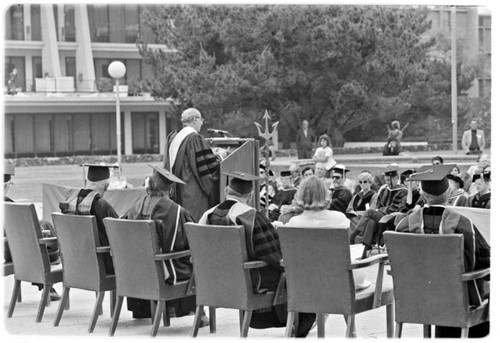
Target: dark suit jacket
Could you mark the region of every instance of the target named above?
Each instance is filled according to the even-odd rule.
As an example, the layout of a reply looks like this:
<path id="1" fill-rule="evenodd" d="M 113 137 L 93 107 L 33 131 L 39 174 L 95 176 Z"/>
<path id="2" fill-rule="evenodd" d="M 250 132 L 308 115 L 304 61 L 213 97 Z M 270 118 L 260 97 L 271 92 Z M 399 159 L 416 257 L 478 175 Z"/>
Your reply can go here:
<path id="1" fill-rule="evenodd" d="M 302 127 L 297 131 L 296 140 L 298 155 L 299 158 L 311 158 L 312 150 L 317 138 L 313 130 L 310 128 L 307 129 L 307 138 L 304 134 Z"/>

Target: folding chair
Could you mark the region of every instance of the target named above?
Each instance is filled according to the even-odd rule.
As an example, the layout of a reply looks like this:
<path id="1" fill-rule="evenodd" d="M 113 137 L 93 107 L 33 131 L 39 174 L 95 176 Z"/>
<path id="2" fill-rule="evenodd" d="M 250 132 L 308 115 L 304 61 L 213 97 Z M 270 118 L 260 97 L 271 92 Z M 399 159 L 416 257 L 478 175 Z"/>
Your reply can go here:
<path id="1" fill-rule="evenodd" d="M 115 271 L 117 299 L 113 315 L 112 324 L 108 335 L 113 336 L 116 329 L 124 297 L 130 297 L 155 301 L 157 304 L 153 319 L 153 326 L 151 330 L 151 336 L 156 336 L 158 331 L 161 317 L 165 307 L 165 301 L 186 297 L 194 294 L 192 280 L 184 281 L 171 285 L 165 283 L 164 261 L 190 256 L 190 251 L 183 251 L 161 254 L 154 220 L 130 220 L 105 218 L 104 222 L 111 249 Z"/>
<path id="2" fill-rule="evenodd" d="M 60 249 L 62 264 L 64 269 L 63 276 L 63 285 L 64 289 L 62 297 L 54 323 L 54 326 L 58 326 L 62 316 L 69 294 L 71 288 L 82 289 L 97 292 L 97 297 L 88 330 L 89 333 L 93 332 L 96 324 L 98 315 L 102 312 L 102 303 L 106 291 L 111 291 L 111 308 L 110 313 L 112 314 L 115 296 L 115 275 L 106 275 L 103 258 L 103 254 L 110 254 L 110 247 L 101 247 L 98 232 L 96 220 L 94 216 L 73 215 L 57 213 L 53 213 L 52 217 L 57 236 Z"/>
<path id="3" fill-rule="evenodd" d="M 293 325 L 297 323 L 299 312 L 323 314 L 343 314 L 347 323 L 346 337 L 355 337 L 355 314 L 381 307 L 386 306 L 387 337 L 392 337 L 393 331 L 393 296 L 392 285 L 383 282 L 384 270 L 384 264 L 387 259 L 387 255 L 383 254 L 352 262 L 351 261 L 348 229 L 326 228 L 279 227 L 279 232 L 284 264 L 288 297 L 288 312 L 286 336 L 291 338 Z M 356 291 L 353 276 L 353 270 L 378 264 L 378 270 L 376 282 L 365 289 Z M 318 316 L 318 337 L 325 337 L 325 324 L 323 316 Z"/>
<path id="4" fill-rule="evenodd" d="M 396 337 L 401 338 L 403 323 L 415 323 L 424 325 L 424 337 L 431 337 L 431 325 L 458 327 L 462 328 L 462 337 L 467 338 L 469 328 L 488 320 L 489 314 L 489 299 L 484 300 L 480 306 L 470 306 L 467 282 L 489 275 L 489 268 L 481 270 L 465 273 L 463 254 L 463 236 L 459 234 L 433 235 L 393 232 L 384 232 L 384 238 L 387 246 L 394 286 L 395 306 Z"/>
<path id="5" fill-rule="evenodd" d="M 50 299 L 49 294 L 53 284 L 62 282 L 63 276 L 62 265 L 50 265 L 46 244 L 57 242 L 57 238 L 53 237 L 49 238 L 43 238 L 42 233 L 34 205 L 28 204 L 4 203 L 5 215 L 5 219 L 4 226 L 11 253 L 14 266 L 14 274 L 15 282 L 7 316 L 9 319 L 12 315 L 15 307 L 16 301 L 20 295 L 20 289 L 21 281 L 43 284 L 43 288 L 42 297 L 37 311 L 36 322 L 41 322 L 45 307 L 49 303 Z"/>
<path id="6" fill-rule="evenodd" d="M 203 306 L 229 308 L 240 310 L 240 337 L 247 337 L 252 314 L 254 310 L 266 308 L 286 302 L 286 292 L 278 290 L 260 294 L 254 293 L 250 270 L 267 266 L 268 264 L 262 261 L 250 261 L 247 255 L 247 250 L 245 240 L 245 231 L 243 226 L 225 226 L 205 225 L 193 223 L 186 223 L 185 228 L 193 259 L 194 274 L 196 282 L 196 300 L 197 308 L 191 336 L 196 337 L 199 329 Z M 210 321 L 215 314 L 215 310 L 211 312 Z M 215 331 L 215 316 L 212 330 Z"/>

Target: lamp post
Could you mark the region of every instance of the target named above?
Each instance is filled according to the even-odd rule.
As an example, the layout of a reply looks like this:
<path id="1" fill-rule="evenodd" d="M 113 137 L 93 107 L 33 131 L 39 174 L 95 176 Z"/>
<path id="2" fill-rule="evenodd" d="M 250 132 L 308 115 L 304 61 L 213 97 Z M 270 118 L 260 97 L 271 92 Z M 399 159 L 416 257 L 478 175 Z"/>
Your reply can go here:
<path id="1" fill-rule="evenodd" d="M 115 79 L 115 86 L 116 108 L 116 121 L 117 143 L 117 163 L 121 166 L 121 124 L 120 109 L 119 86 L 119 79 L 125 75 L 126 71 L 126 67 L 122 62 L 118 61 L 113 61 L 108 67 L 108 72 L 111 77 Z"/>

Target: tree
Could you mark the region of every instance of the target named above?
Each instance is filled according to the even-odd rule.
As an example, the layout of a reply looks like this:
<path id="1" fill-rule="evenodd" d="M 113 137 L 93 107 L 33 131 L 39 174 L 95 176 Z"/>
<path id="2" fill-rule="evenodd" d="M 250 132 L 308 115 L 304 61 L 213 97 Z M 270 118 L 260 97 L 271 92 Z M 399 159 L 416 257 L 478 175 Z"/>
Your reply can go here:
<path id="1" fill-rule="evenodd" d="M 143 43 L 140 50 L 146 62 L 154 66 L 157 76 L 152 83 L 152 95 L 165 98 L 174 97 L 201 109 L 211 125 L 223 128 L 241 136 L 249 134 L 239 128 L 239 124 L 260 120 L 265 108 L 293 132 L 300 126 L 301 119 L 308 119 L 317 132 L 330 134 L 335 145 L 343 144 L 344 134 L 358 127 L 367 127 L 375 121 L 388 121 L 400 118 L 411 109 L 412 96 L 428 78 L 428 49 L 435 41 L 423 42 L 420 36 L 430 28 L 425 7 L 357 6 L 300 6 L 284 5 L 262 6 L 201 6 L 181 5 L 164 7 L 162 11 L 147 14 L 143 19 L 157 36 L 158 41 L 171 48 L 171 52 L 155 51 Z M 227 127 L 228 123 L 235 123 L 235 127 Z"/>

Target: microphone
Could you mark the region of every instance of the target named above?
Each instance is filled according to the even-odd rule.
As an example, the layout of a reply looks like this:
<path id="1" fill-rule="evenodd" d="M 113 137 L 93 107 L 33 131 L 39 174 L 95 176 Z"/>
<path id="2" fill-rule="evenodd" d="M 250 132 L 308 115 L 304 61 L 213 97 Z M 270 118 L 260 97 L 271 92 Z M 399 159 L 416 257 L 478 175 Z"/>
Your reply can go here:
<path id="1" fill-rule="evenodd" d="M 213 134 L 217 134 L 226 137 L 230 136 L 229 132 L 224 130 L 215 129 L 211 128 L 210 128 L 206 130 L 208 131 L 206 132 Z"/>

